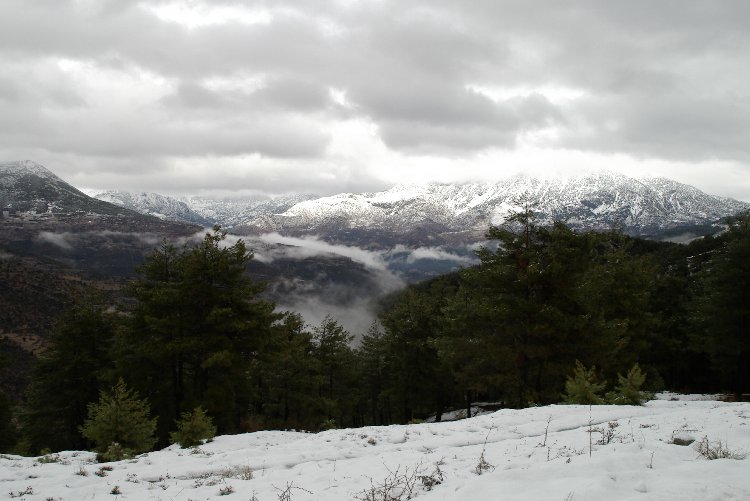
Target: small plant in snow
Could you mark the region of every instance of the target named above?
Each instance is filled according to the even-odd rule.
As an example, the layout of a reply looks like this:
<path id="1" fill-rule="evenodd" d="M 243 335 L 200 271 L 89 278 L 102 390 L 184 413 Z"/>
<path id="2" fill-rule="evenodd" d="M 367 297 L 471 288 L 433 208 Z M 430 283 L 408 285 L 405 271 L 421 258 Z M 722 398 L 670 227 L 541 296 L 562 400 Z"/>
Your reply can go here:
<path id="1" fill-rule="evenodd" d="M 495 469 L 495 466 L 491 464 L 486 460 L 485 455 L 484 449 L 481 454 L 477 464 L 474 469 L 474 471 L 477 475 L 481 475 L 487 471 Z"/>
<path id="2" fill-rule="evenodd" d="M 43 455 L 37 459 L 37 462 L 43 464 L 56 463 L 60 462 L 60 458 L 58 454 L 52 454 L 48 453 Z"/>
<path id="3" fill-rule="evenodd" d="M 201 445 L 204 440 L 212 440 L 216 433 L 216 428 L 210 416 L 207 416 L 204 410 L 200 407 L 196 407 L 192 412 L 183 412 L 180 420 L 177 424 L 178 430 L 170 434 L 170 440 L 174 443 L 178 443 L 182 448 L 186 448 Z"/>
<path id="4" fill-rule="evenodd" d="M 727 444 L 720 441 L 712 444 L 705 435 L 702 440 L 698 442 L 694 445 L 694 449 L 698 452 L 699 456 L 709 460 L 720 459 L 732 459 L 739 460 L 744 459 L 747 455 L 744 453 L 732 451 L 729 450 Z"/>
<path id="5" fill-rule="evenodd" d="M 231 494 L 235 492 L 234 488 L 230 485 L 223 486 L 225 487 L 220 488 L 219 493 L 220 496 L 223 496 Z"/>
<path id="6" fill-rule="evenodd" d="M 611 403 L 621 405 L 642 405 L 644 401 L 651 399 L 654 395 L 640 390 L 646 379 L 646 374 L 642 372 L 637 362 L 628 372 L 626 376 L 618 375 L 618 382 L 615 388 L 615 391 L 608 394 L 607 398 Z"/>
<path id="7" fill-rule="evenodd" d="M 253 479 L 254 475 L 254 471 L 250 466 L 244 465 L 235 465 L 223 469 L 216 472 L 217 475 L 223 478 L 233 478 L 241 480 L 249 480 Z"/>
<path id="8" fill-rule="evenodd" d="M 481 475 L 487 471 L 495 469 L 495 466 L 491 464 L 486 460 L 485 455 L 487 442 L 489 434 L 492 430 L 489 431 L 485 439 L 484 445 L 477 464 L 474 469 L 474 471 L 477 475 Z"/>
<path id="9" fill-rule="evenodd" d="M 113 470 L 113 467 L 109 466 L 101 466 L 94 474 L 100 477 L 104 477 L 107 476 L 107 473 Z"/>
<path id="10" fill-rule="evenodd" d="M 435 468 L 431 474 L 425 475 L 418 475 L 418 478 L 425 490 L 430 491 L 434 487 L 443 483 L 444 481 L 444 474 L 440 468 L 441 465 L 444 464 L 442 460 L 435 463 Z"/>
<path id="11" fill-rule="evenodd" d="M 85 469 L 83 465 L 79 465 L 78 469 L 75 473 L 76 475 L 83 476 L 88 476 L 88 471 Z"/>
<path id="12" fill-rule="evenodd" d="M 595 443 L 598 445 L 609 445 L 612 441 L 618 437 L 616 430 L 619 426 L 619 423 L 615 421 L 609 421 L 607 427 L 608 428 L 598 427 L 592 428 L 592 432 L 597 432 L 601 434 L 601 438 Z"/>
<path id="13" fill-rule="evenodd" d="M 22 490 L 16 491 L 11 491 L 10 490 L 9 495 L 11 498 L 15 498 L 24 496 L 29 495 L 33 495 L 34 492 L 32 487 L 31 486 L 27 486 L 25 490 L 21 491 Z"/>
<path id="14" fill-rule="evenodd" d="M 288 483 L 283 490 L 279 488 L 274 486 L 278 493 L 277 497 L 279 501 L 291 501 L 292 499 L 291 495 L 293 490 L 300 490 L 308 493 L 309 494 L 313 493 L 301 487 L 296 486 L 292 483 Z"/>
<path id="15" fill-rule="evenodd" d="M 536 445 L 539 447 L 546 447 L 547 445 L 547 441 L 550 424 L 552 419 L 552 415 L 551 414 L 548 418 L 544 434 L 544 438 L 542 442 Z"/>
<path id="16" fill-rule="evenodd" d="M 590 405 L 603 403 L 603 399 L 600 395 L 606 385 L 605 383 L 598 383 L 594 367 L 587 369 L 581 362 L 577 360 L 575 369 L 572 377 L 568 377 L 565 384 L 565 393 L 563 396 L 564 402 L 570 404 Z"/>
<path id="17" fill-rule="evenodd" d="M 122 492 L 118 485 L 115 485 L 110 492 L 110 494 L 114 495 L 118 495 L 122 494 Z"/>
<path id="18" fill-rule="evenodd" d="M 319 425 L 319 431 L 324 431 L 333 430 L 338 428 L 338 426 L 335 420 L 331 418 L 324 421 Z"/>
<path id="19" fill-rule="evenodd" d="M 378 483 L 374 483 L 370 478 L 370 488 L 366 489 L 353 498 L 358 501 L 402 501 L 411 499 L 417 494 L 416 487 L 421 475 L 421 463 L 418 463 L 411 471 L 406 467 L 402 474 L 400 465 L 395 471 L 388 470 L 390 475 Z M 280 498 L 280 501 L 287 501 Z"/>

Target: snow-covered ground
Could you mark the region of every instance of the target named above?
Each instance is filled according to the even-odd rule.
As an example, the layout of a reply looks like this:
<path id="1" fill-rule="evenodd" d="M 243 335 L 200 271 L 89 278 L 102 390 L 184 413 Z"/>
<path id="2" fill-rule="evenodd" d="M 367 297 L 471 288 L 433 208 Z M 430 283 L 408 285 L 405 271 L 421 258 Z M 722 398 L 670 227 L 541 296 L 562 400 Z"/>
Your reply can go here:
<path id="1" fill-rule="evenodd" d="M 705 436 L 713 447 L 721 440 L 722 447 L 739 455 L 750 450 L 750 404 L 679 398 L 670 395 L 641 406 L 552 406 L 515 410 L 504 410 L 460 421 L 328 431 L 316 434 L 274 431 L 220 437 L 196 449 L 182 450 L 174 446 L 127 461 L 97 465 L 91 452 L 64 452 L 41 459 L 4 456 L 0 460 L 0 498 L 39 500 L 182 500 L 225 499 L 269 501 L 344 500 L 390 501 L 412 497 L 421 500 L 636 500 L 750 500 L 750 459 L 704 459 L 693 446 L 675 445 L 674 439 L 694 438 L 698 444 Z"/>

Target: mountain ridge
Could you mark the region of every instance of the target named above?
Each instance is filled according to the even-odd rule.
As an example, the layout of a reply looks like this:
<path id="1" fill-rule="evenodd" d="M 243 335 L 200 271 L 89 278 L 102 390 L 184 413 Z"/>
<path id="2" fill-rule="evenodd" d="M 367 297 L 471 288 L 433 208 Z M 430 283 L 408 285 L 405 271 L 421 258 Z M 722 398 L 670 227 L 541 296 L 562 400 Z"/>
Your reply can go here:
<path id="1" fill-rule="evenodd" d="M 708 194 L 692 186 L 661 177 L 634 177 L 606 170 L 565 178 L 540 178 L 519 174 L 500 182 L 488 183 L 445 183 L 399 184 L 386 191 L 361 193 L 344 193 L 323 197 L 307 194 L 290 194 L 277 197 L 262 196 L 226 198 L 222 199 L 198 196 L 177 198 L 148 192 L 133 193 L 116 190 L 89 193 L 108 205 L 96 209 L 106 213 L 117 213 L 116 207 L 159 218 L 207 227 L 218 224 L 240 235 L 256 235 L 273 232 L 291 235 L 316 234 L 327 240 L 378 247 L 378 238 L 387 244 L 404 238 L 406 244 L 417 245 L 481 241 L 488 226 L 501 224 L 519 204 L 528 204 L 535 213 L 539 224 L 547 225 L 559 220 L 575 230 L 593 230 L 604 231 L 615 228 L 633 236 L 651 236 L 684 231 L 718 232 L 722 218 L 750 209 L 750 203 Z M 3 208 L 33 210 L 51 212 L 74 200 L 88 208 L 92 202 L 85 193 L 75 188 L 57 188 L 59 199 L 43 206 L 44 197 L 35 195 L 33 184 L 21 182 L 37 174 L 56 186 L 69 186 L 44 167 L 30 160 L 0 164 L 0 184 L 9 194 L 8 185 L 21 185 L 33 199 L 24 201 L 0 199 Z"/>
<path id="2" fill-rule="evenodd" d="M 244 234 L 278 232 L 298 235 L 308 233 L 330 235 L 356 231 L 381 232 L 404 235 L 419 229 L 438 234 L 461 233 L 475 240 L 480 239 L 489 225 L 502 223 L 510 212 L 523 203 L 528 203 L 542 225 L 561 220 L 575 230 L 604 230 L 618 228 L 633 236 L 646 236 L 684 228 L 716 225 L 721 219 L 750 208 L 750 204 L 725 197 L 710 195 L 692 186 L 661 177 L 638 178 L 610 172 L 602 172 L 558 179 L 546 179 L 517 175 L 501 182 L 448 184 L 444 183 L 400 184 L 381 192 L 359 193 L 344 193 L 318 198 L 306 194 L 300 201 L 289 196 L 276 205 L 263 207 L 254 200 L 233 200 L 231 207 L 224 201 L 202 198 L 200 207 L 192 207 L 190 197 L 181 199 L 192 211 L 208 219 L 209 213 L 215 222 Z M 235 215 L 232 220 L 219 216 L 228 213 Z M 162 210 L 159 206 L 140 210 Z"/>

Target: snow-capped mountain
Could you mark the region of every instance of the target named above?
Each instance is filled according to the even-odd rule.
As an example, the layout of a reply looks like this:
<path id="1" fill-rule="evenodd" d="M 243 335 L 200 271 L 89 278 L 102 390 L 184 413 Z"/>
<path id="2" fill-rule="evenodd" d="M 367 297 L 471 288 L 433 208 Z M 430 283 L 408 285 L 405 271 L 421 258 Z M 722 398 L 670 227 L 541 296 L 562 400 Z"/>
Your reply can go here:
<path id="1" fill-rule="evenodd" d="M 663 178 L 633 178 L 610 171 L 560 179 L 540 179 L 520 175 L 498 183 L 399 185 L 384 192 L 356 194 L 350 193 L 319 198 L 308 193 L 277 197 L 259 196 L 216 199 L 196 196 L 179 199 L 153 193 L 131 193 L 120 191 L 92 193 L 98 199 L 159 218 L 208 226 L 219 224 L 241 234 L 256 234 L 274 232 L 296 235 L 315 233 L 327 239 L 358 245 L 397 244 L 432 245 L 474 242 L 480 240 L 490 224 L 501 224 L 511 211 L 526 203 L 533 209 L 541 225 L 558 220 L 577 230 L 619 228 L 631 235 L 648 236 L 712 226 L 723 218 L 750 209 L 750 204 L 707 194 L 694 187 Z M 76 205 L 85 207 L 92 202 L 86 195 L 65 183 L 43 167 L 30 161 L 0 164 L 1 205 L 17 210 L 51 210 Z M 13 193 L 25 195 L 22 201 Z"/>
<path id="2" fill-rule="evenodd" d="M 484 232 L 490 224 L 500 224 L 513 209 L 527 202 L 543 225 L 559 219 L 575 229 L 599 229 L 620 228 L 632 235 L 647 235 L 675 228 L 711 224 L 725 217 L 750 208 L 750 204 L 707 194 L 693 187 L 662 178 L 635 178 L 613 173 L 600 173 L 564 179 L 541 179 L 517 176 L 503 182 L 488 184 L 463 184 L 459 185 L 431 184 L 416 186 L 399 185 L 385 192 L 362 194 L 342 194 L 298 203 L 282 214 L 257 219 L 249 224 L 263 231 L 296 231 L 319 232 L 343 231 L 354 228 L 404 233 L 420 226 L 448 232 L 472 230 Z"/>
<path id="3" fill-rule="evenodd" d="M 61 179 L 41 165 L 29 160 L 0 163 L 0 209 L 12 213 L 32 212 L 37 214 L 76 213 L 94 212 L 101 214 L 115 214 L 123 211 L 120 208 L 90 197 Z"/>
<path id="4" fill-rule="evenodd" d="M 153 193 L 142 192 L 138 193 L 116 190 L 99 191 L 87 190 L 87 194 L 100 200 L 133 210 L 142 214 L 152 215 L 164 219 L 201 225 L 209 227 L 217 224 L 229 228 L 245 224 L 265 216 L 282 213 L 296 204 L 308 200 L 318 198 L 314 195 L 295 194 L 272 197 L 262 195 L 243 197 L 214 198 L 198 196 L 192 196 L 179 198 Z"/>
<path id="5" fill-rule="evenodd" d="M 297 204 L 309 200 L 317 199 L 317 195 L 307 194 L 288 194 L 274 197 L 259 195 L 251 197 L 228 197 L 219 199 L 199 196 L 187 197 L 180 199 L 188 205 L 195 212 L 208 219 L 227 227 L 233 227 L 245 224 L 263 216 L 282 213 Z"/>
<path id="6" fill-rule="evenodd" d="M 133 210 L 142 214 L 151 215 L 163 219 L 196 224 L 203 226 L 212 226 L 216 221 L 212 218 L 207 218 L 193 210 L 186 202 L 168 196 L 145 192 L 137 193 L 115 190 L 108 190 L 103 192 L 89 191 L 89 195 L 103 201 Z"/>

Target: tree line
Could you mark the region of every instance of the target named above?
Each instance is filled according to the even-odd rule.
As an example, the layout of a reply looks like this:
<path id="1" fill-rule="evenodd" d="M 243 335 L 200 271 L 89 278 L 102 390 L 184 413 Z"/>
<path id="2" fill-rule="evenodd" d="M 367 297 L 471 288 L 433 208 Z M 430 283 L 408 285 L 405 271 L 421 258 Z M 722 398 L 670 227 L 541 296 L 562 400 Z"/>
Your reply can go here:
<path id="1" fill-rule="evenodd" d="M 405 288 L 381 301 L 378 321 L 352 345 L 353 336 L 331 317 L 310 328 L 297 313 L 276 311 L 275 305 L 259 296 L 263 289 L 245 273 L 252 254 L 241 240 L 230 246 L 218 227 L 195 246 L 178 248 L 165 243 L 147 258 L 117 309 L 94 293 L 80 301 L 61 318 L 46 353 L 39 360 L 25 402 L 12 419 L 7 401 L 0 394 L 0 430 L 0 449 L 36 454 L 43 450 L 91 448 L 91 433 L 83 433 L 93 405 L 115 390 L 141 399 L 153 421 L 154 447 L 168 444 L 185 416 L 197 410 L 209 416 L 218 434 L 235 433 L 268 428 L 318 430 L 330 427 L 404 423 L 434 415 L 438 421 L 448 409 L 468 408 L 477 401 L 494 401 L 513 408 L 560 402 L 575 370 L 613 385 L 638 364 L 649 388 L 691 391 L 727 391 L 740 395 L 748 391 L 750 344 L 750 213 L 728 221 L 726 232 L 682 245 L 635 239 L 616 231 L 575 233 L 559 222 L 550 227 L 537 226 L 528 207 L 500 227 L 490 227 L 487 237 L 498 245 L 479 250 L 480 265 Z"/>

